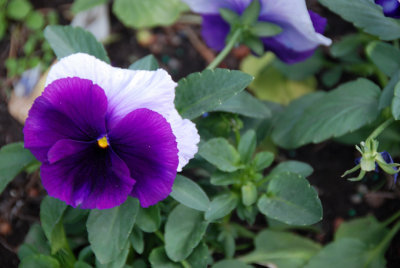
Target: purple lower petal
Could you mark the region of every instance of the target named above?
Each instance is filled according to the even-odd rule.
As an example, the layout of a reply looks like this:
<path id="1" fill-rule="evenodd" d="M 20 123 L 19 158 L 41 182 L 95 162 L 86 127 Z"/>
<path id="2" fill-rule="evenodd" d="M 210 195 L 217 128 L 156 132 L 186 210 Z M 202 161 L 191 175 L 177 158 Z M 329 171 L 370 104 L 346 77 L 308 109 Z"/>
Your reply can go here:
<path id="1" fill-rule="evenodd" d="M 115 154 L 111 148 L 103 149 L 99 148 L 96 144 L 87 143 L 86 146 L 79 142 L 71 140 L 63 140 L 62 145 L 73 149 L 73 154 L 61 159 L 53 164 L 44 163 L 41 168 L 41 174 L 43 186 L 47 190 L 49 195 L 62 200 L 74 207 L 80 206 L 83 209 L 105 209 L 114 207 L 123 203 L 127 198 L 133 187 L 135 180 L 131 178 L 129 170 L 125 163 Z M 61 143 L 58 143 L 49 151 L 56 156 L 59 153 L 65 156 L 65 151 L 61 147 Z"/>
<path id="2" fill-rule="evenodd" d="M 60 139 L 68 139 L 84 141 L 90 141 L 105 133 L 105 115 L 107 108 L 107 99 L 103 90 L 89 80 L 77 78 L 63 78 L 55 81 L 46 87 L 42 95 L 36 99 L 29 113 L 24 129 L 24 134 L 25 146 L 42 162 L 47 161 L 47 154 L 50 148 Z"/>
<path id="3" fill-rule="evenodd" d="M 117 124 L 109 133 L 109 138 L 111 146 L 119 156 L 127 165 L 130 169 L 131 177 L 135 179 L 136 183 L 132 190 L 131 195 L 138 198 L 142 207 L 148 207 L 164 199 L 170 194 L 174 180 L 176 176 L 178 163 L 178 152 L 176 139 L 169 124 L 164 117 L 157 113 L 147 109 L 139 109 L 130 113 Z"/>
<path id="4" fill-rule="evenodd" d="M 381 6 L 382 6 L 384 15 L 388 17 L 396 18 L 400 18 L 400 4 L 398 0 L 375 0 L 375 3 Z"/>
<path id="5" fill-rule="evenodd" d="M 217 51 L 221 51 L 225 46 L 225 41 L 228 34 L 229 34 L 230 28 L 229 24 L 222 19 L 220 15 L 203 15 L 202 32 L 202 36 L 208 46 L 213 49 Z"/>

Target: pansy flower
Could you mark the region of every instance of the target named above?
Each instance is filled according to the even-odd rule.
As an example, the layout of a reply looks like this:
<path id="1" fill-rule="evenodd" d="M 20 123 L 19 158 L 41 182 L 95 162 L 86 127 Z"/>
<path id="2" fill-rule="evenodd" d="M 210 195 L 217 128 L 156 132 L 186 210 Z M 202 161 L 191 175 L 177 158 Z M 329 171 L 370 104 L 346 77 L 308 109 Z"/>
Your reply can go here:
<path id="1" fill-rule="evenodd" d="M 282 30 L 278 35 L 267 37 L 260 37 L 263 46 L 265 51 L 272 51 L 283 61 L 287 63 L 294 63 L 302 61 L 311 56 L 319 45 L 331 45 L 331 40 L 322 35 L 324 31 L 327 21 L 316 13 L 307 10 L 305 0 L 254 0 L 259 1 L 261 6 L 258 18 L 258 22 L 263 22 L 272 23 L 280 27 Z M 202 36 L 208 46 L 217 51 L 223 50 L 227 37 L 231 30 L 231 26 L 225 21 L 221 15 L 221 9 L 228 9 L 240 15 L 249 7 L 253 0 L 184 0 L 193 11 L 201 14 L 203 19 L 202 28 Z"/>
<path id="2" fill-rule="evenodd" d="M 43 94 L 36 99 L 29 113 L 24 129 L 25 147 L 29 149 L 42 164 L 41 169 L 42 182 L 49 195 L 62 200 L 73 207 L 105 209 L 120 205 L 126 200 L 129 195 L 139 199 L 141 206 L 148 207 L 164 199 L 170 194 L 177 171 L 181 170 L 196 153 L 199 137 L 196 127 L 191 121 L 181 118 L 174 106 L 175 89 L 176 84 L 164 70 L 150 71 L 135 71 L 113 67 L 89 55 L 80 53 L 63 58 L 50 69 Z"/>
<path id="3" fill-rule="evenodd" d="M 382 6 L 384 15 L 388 17 L 396 18 L 400 18 L 400 0 L 375 0 L 375 3 L 381 6 Z"/>

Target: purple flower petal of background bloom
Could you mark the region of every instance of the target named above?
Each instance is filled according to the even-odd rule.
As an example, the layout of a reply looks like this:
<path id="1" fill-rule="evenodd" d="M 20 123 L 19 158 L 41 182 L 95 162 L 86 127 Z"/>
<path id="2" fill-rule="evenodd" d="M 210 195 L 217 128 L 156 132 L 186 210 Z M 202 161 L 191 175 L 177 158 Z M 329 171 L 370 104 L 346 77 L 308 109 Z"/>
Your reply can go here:
<path id="1" fill-rule="evenodd" d="M 109 135 L 110 142 L 112 147 L 128 166 L 132 177 L 137 181 L 131 193 L 132 197 L 137 197 L 140 201 L 141 206 L 147 207 L 156 203 L 166 198 L 172 190 L 172 186 L 176 175 L 179 162 L 177 144 L 170 125 L 163 116 L 153 111 L 146 109 L 138 109 L 126 115 L 110 132 Z"/>
<path id="2" fill-rule="evenodd" d="M 398 0 L 375 0 L 375 3 L 381 6 L 382 6 L 384 15 L 388 17 L 396 18 L 400 18 L 400 4 Z"/>
<path id="3" fill-rule="evenodd" d="M 107 108 L 107 100 L 103 90 L 89 80 L 77 78 L 64 78 L 56 81 L 47 86 L 42 95 L 36 99 L 27 119 L 24 129 L 24 133 L 25 147 L 31 150 L 37 159 L 42 162 L 47 161 L 47 154 L 51 147 L 56 142 L 61 139 L 68 139 L 84 141 L 89 141 L 98 138 L 101 134 L 105 133 L 105 116 Z"/>
<path id="4" fill-rule="evenodd" d="M 203 20 L 201 33 L 204 40 L 209 47 L 217 51 L 222 51 L 225 45 L 226 38 L 230 31 L 230 27 L 228 23 L 224 21 L 220 15 L 210 15 L 204 14 L 206 15 L 202 15 Z"/>
<path id="5" fill-rule="evenodd" d="M 387 151 L 383 151 L 382 153 L 381 151 L 381 155 L 383 159 L 384 159 L 386 163 L 390 164 L 394 163 L 394 162 L 391 156 Z M 398 175 L 398 173 L 394 174 L 394 182 L 396 183 Z M 397 170 L 397 168 L 393 167 L 394 170 Z"/>

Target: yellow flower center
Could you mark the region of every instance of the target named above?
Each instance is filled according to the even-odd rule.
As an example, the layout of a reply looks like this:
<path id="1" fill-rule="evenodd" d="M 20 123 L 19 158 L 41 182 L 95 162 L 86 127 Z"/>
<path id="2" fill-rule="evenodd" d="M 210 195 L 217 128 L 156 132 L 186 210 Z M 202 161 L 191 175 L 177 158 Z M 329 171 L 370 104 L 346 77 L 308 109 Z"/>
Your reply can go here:
<path id="1" fill-rule="evenodd" d="M 99 147 L 104 149 L 108 147 L 109 146 L 108 141 L 106 136 L 103 137 L 97 140 L 98 145 Z"/>

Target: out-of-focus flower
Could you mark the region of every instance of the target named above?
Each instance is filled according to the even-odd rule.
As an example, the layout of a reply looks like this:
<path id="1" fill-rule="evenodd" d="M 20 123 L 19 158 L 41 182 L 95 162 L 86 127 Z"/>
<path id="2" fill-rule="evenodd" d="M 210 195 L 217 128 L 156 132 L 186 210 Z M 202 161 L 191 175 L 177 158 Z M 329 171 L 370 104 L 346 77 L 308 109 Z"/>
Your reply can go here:
<path id="1" fill-rule="evenodd" d="M 388 17 L 396 18 L 400 18 L 400 1 L 398 0 L 375 0 L 375 3 L 381 6 L 382 6 L 384 15 Z"/>
<path id="2" fill-rule="evenodd" d="M 259 36 L 265 51 L 269 50 L 273 52 L 283 61 L 287 63 L 294 63 L 302 61 L 311 56 L 319 45 L 330 45 L 332 41 L 322 35 L 326 25 L 326 19 L 311 11 L 307 10 L 305 0 L 254 0 L 259 1 L 261 6 L 257 20 L 260 23 L 272 23 L 282 28 L 282 32 L 274 36 L 266 37 Z M 202 35 L 208 46 L 218 51 L 223 49 L 228 35 L 232 29 L 232 25 L 225 21 L 221 15 L 221 10 L 228 9 L 240 15 L 247 9 L 252 2 L 252 0 L 183 0 L 193 11 L 201 14 L 203 18 L 202 31 Z"/>
<path id="3" fill-rule="evenodd" d="M 175 89 L 176 84 L 164 70 L 150 71 L 135 71 L 115 68 L 89 55 L 80 53 L 63 58 L 50 69 L 46 83 L 46 87 L 42 95 L 36 99 L 29 113 L 24 130 L 25 146 L 42 162 L 41 171 L 42 182 L 49 195 L 58 198 L 75 207 L 106 209 L 122 204 L 130 195 L 139 199 L 141 206 L 146 207 L 161 201 L 170 194 L 177 171 L 181 170 L 196 153 L 199 138 L 196 127 L 191 121 L 181 118 L 174 106 Z"/>

